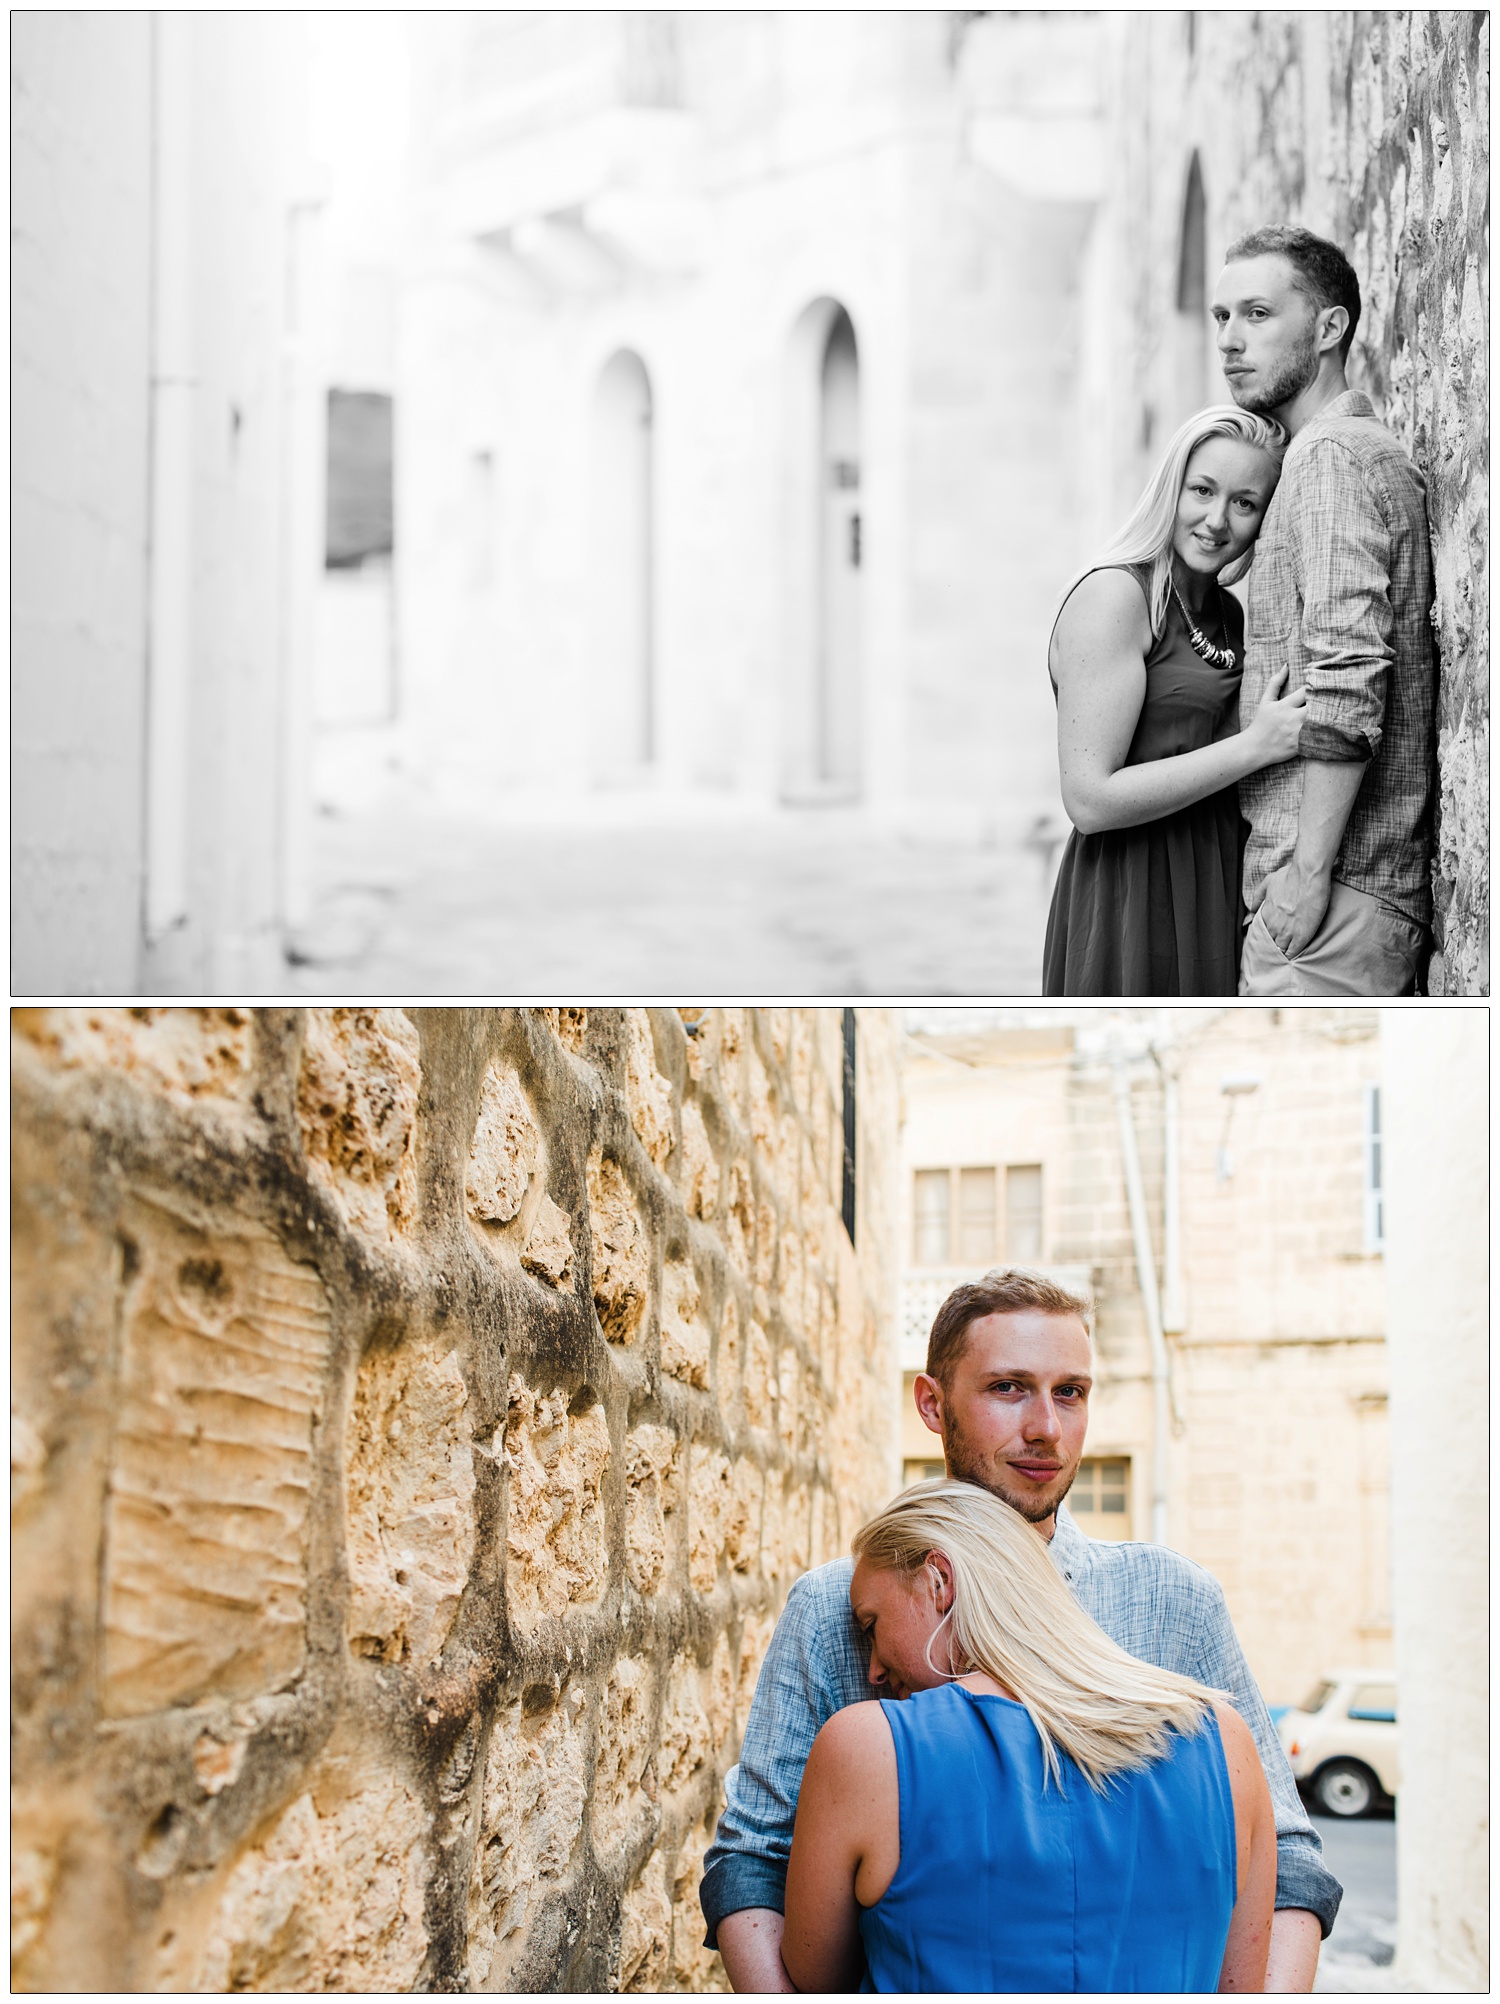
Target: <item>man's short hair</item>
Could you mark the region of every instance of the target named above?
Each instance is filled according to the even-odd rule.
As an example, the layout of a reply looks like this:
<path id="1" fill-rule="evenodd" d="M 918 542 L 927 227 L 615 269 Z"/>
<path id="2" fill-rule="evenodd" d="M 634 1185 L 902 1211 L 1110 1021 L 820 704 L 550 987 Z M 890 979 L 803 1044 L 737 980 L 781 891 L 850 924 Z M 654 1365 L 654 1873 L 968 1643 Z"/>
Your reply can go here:
<path id="1" fill-rule="evenodd" d="M 1225 263 L 1271 254 L 1284 256 L 1295 269 L 1294 286 L 1312 301 L 1317 311 L 1334 306 L 1342 306 L 1349 315 L 1348 326 L 1340 344 L 1340 361 L 1346 361 L 1361 314 L 1361 297 L 1357 276 L 1340 247 L 1300 226 L 1264 226 L 1244 234 L 1228 247 Z"/>
<path id="2" fill-rule="evenodd" d="M 995 1269 L 977 1282 L 961 1284 L 948 1295 L 934 1319 L 929 1338 L 926 1372 L 945 1386 L 962 1354 L 970 1324 L 987 1316 L 1025 1310 L 1079 1318 L 1087 1335 L 1092 1336 L 1093 1303 L 1088 1297 L 1076 1294 L 1043 1274 L 1023 1268 Z"/>

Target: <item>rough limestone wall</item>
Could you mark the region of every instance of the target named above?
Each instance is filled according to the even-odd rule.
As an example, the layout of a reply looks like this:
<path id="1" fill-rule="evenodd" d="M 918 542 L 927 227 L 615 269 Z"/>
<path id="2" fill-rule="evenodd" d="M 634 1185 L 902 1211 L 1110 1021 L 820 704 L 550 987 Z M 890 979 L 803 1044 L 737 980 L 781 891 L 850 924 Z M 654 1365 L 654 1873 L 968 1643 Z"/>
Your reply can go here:
<path id="1" fill-rule="evenodd" d="M 1427 977 L 1432 994 L 1488 993 L 1489 884 L 1488 267 L 1489 184 L 1488 13 L 1476 11 L 1200 14 L 1205 66 L 1235 83 L 1234 164 L 1220 186 L 1230 231 L 1272 218 L 1303 221 L 1342 244 L 1360 276 L 1364 307 L 1351 358 L 1351 380 L 1366 391 L 1426 477 L 1436 585 L 1435 628 L 1440 665 L 1437 839 L 1433 874 L 1437 952 Z"/>
<path id="2" fill-rule="evenodd" d="M 696 1883 L 767 1638 L 790 1580 L 830 1554 L 894 1485 L 896 1386 L 889 1259 L 897 1112 L 895 1027 L 881 1011 L 860 1011 L 860 1256 L 842 1229 L 839 1011 L 69 1010 L 19 1013 L 13 1061 L 13 1980 L 19 1989 L 723 1988 L 722 1965 L 702 1949 Z"/>

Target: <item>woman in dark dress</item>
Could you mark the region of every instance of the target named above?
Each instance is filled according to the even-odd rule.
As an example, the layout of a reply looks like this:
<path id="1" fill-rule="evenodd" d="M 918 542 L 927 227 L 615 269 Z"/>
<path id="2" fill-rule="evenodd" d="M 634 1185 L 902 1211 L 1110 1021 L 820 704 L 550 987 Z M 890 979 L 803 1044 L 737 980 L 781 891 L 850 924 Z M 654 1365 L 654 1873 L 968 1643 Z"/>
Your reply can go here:
<path id="1" fill-rule="evenodd" d="M 1202 411 L 1181 427 L 1130 520 L 1103 554 L 1069 583 L 1052 633 L 1048 663 L 1057 703 L 1062 798 L 1074 827 L 1065 849 L 1049 915 L 1044 959 L 1046 995 L 1236 995 L 1242 928 L 1241 877 L 1242 833 L 1236 782 L 1244 775 L 1296 755 L 1306 700 L 1305 690 L 1284 697 L 1285 669 L 1242 732 L 1238 700 L 1243 661 L 1243 613 L 1222 586 L 1244 576 L 1279 474 L 1287 437 L 1275 421 L 1227 405 Z"/>

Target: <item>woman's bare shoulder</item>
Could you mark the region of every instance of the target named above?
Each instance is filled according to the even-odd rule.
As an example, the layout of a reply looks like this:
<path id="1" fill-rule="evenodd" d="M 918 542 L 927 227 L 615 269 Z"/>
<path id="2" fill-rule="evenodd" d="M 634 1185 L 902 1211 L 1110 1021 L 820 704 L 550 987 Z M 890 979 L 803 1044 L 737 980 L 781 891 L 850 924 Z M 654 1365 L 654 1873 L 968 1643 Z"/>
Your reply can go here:
<path id="1" fill-rule="evenodd" d="M 881 1703 L 862 1701 L 844 1707 L 827 1720 L 816 1736 L 815 1747 L 822 1747 L 829 1762 L 855 1763 L 886 1747 L 893 1746 L 891 1731 Z"/>
<path id="2" fill-rule="evenodd" d="M 1150 621 L 1145 595 L 1134 574 L 1122 568 L 1109 567 L 1088 573 L 1074 588 L 1059 613 L 1055 629 L 1055 640 L 1070 648 L 1082 643 L 1138 646 L 1144 657 L 1150 645 Z"/>
<path id="3" fill-rule="evenodd" d="M 1212 1701 L 1232 1785 L 1237 1786 L 1263 1778 L 1263 1768 L 1251 1729 L 1234 1706 L 1225 1699 Z"/>

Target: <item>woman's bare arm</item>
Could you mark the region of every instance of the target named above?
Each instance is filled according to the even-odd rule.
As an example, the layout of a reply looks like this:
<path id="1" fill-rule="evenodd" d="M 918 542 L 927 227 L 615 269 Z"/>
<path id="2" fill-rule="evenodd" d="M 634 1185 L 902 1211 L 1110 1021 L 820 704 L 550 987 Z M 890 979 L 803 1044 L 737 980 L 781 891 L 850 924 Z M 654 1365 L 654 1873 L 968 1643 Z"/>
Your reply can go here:
<path id="1" fill-rule="evenodd" d="M 1218 1984 L 1219 1992 L 1263 1992 L 1275 1899 L 1277 1856 L 1274 1812 L 1262 1765 L 1250 1729 L 1231 1705 L 1214 1704 L 1225 1752 L 1234 1805 L 1237 1854 L 1237 1898 L 1231 1921 Z"/>
<path id="2" fill-rule="evenodd" d="M 846 1708 L 823 1725 L 814 1742 L 803 1774 L 786 1882 L 782 1961 L 799 1991 L 853 1990 L 859 1979 L 863 1958 L 858 1925 L 860 1906 L 855 1887 L 862 1868 L 885 1863 L 885 1884 L 895 1874 L 889 1853 L 899 1857 L 899 1798 L 894 1743 L 880 1704 L 866 1701 Z"/>
<path id="3" fill-rule="evenodd" d="M 1249 728 L 1219 743 L 1174 756 L 1128 767 L 1125 763 L 1146 694 L 1145 660 L 1152 642 L 1144 595 L 1125 571 L 1105 569 L 1091 574 L 1072 592 L 1059 617 L 1052 644 L 1052 660 L 1057 683 L 1059 764 L 1064 807 L 1075 826 L 1084 834 L 1145 824 L 1199 801 L 1266 765 L 1295 755 L 1306 691 L 1279 698 L 1286 670 L 1273 683 Z"/>

